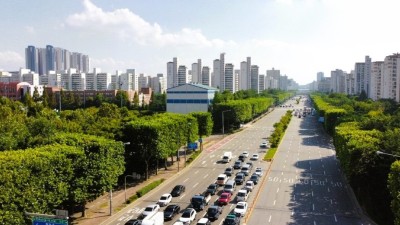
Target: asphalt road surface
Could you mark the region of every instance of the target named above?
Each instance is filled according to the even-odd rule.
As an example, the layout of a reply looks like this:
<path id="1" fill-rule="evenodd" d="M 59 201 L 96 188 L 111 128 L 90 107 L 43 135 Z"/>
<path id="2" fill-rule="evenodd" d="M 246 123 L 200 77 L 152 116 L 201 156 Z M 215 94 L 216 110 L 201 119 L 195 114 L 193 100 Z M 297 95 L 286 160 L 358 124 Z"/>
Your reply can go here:
<path id="1" fill-rule="evenodd" d="M 295 224 L 298 225 L 306 224 L 315 225 L 327 225 L 331 224 L 342 225 L 371 224 L 360 215 L 357 207 L 351 197 L 349 188 L 344 181 L 340 171 L 339 163 L 336 159 L 330 137 L 323 132 L 322 127 L 314 116 L 308 115 L 305 117 L 299 118 L 294 116 L 280 145 L 260 193 L 251 215 L 248 219 L 247 224 L 256 225 L 266 224 L 281 225 Z M 301 108 L 306 103 L 302 102 L 295 108 Z"/>
<path id="2" fill-rule="evenodd" d="M 138 217 L 147 205 L 155 204 L 163 193 L 169 193 L 175 185 L 180 184 L 185 185 L 186 191 L 183 195 L 173 198 L 171 204 L 178 204 L 182 210 L 189 207 L 191 197 L 196 194 L 203 193 L 210 183 L 214 183 L 219 174 L 223 173 L 227 166 L 233 166 L 234 162 L 243 151 L 248 151 L 250 155 L 257 152 L 260 156 L 260 160 L 253 161 L 254 166 L 252 172 L 259 166 L 265 171 L 260 183 L 251 191 L 248 201 L 250 208 L 245 217 L 241 220 L 241 224 L 260 225 L 271 224 L 275 225 L 284 224 L 365 224 L 357 213 L 356 207 L 350 199 L 346 185 L 342 179 L 337 161 L 328 136 L 324 135 L 315 118 L 311 116 L 303 118 L 293 117 L 273 162 L 266 162 L 261 160 L 266 152 L 258 146 L 273 132 L 273 124 L 279 121 L 286 111 L 294 108 L 282 107 L 277 108 L 254 123 L 248 125 L 240 132 L 227 136 L 220 142 L 206 149 L 194 162 L 151 192 L 128 206 L 101 224 L 104 225 L 122 225 L 130 219 Z M 234 209 L 236 202 L 234 197 L 228 205 L 224 206 L 223 213 L 213 224 L 221 225 L 224 219 Z M 220 162 L 224 151 L 230 151 L 233 155 L 232 161 L 226 164 Z M 191 224 L 196 224 L 198 220 L 206 215 L 206 209 L 198 212 L 195 221 Z M 296 108 L 303 108 L 303 101 L 298 105 L 291 99 L 286 104 L 291 104 Z M 180 213 L 170 221 L 167 221 L 163 224 L 171 225 L 181 217 Z M 222 187 L 219 191 L 210 201 L 210 205 L 214 203 L 222 192 Z M 232 197 L 243 187 L 239 184 Z"/>

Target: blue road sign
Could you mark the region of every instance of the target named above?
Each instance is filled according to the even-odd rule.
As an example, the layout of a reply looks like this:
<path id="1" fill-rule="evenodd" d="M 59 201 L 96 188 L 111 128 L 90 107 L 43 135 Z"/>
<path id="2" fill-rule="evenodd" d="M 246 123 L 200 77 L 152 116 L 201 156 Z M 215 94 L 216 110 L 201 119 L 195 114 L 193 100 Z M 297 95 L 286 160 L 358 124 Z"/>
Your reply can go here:
<path id="1" fill-rule="evenodd" d="M 198 147 L 197 143 L 188 143 L 188 144 L 187 148 L 190 149 L 197 149 Z"/>
<path id="2" fill-rule="evenodd" d="M 68 225 L 68 221 L 64 219 L 58 219 L 42 218 L 34 218 L 32 222 L 33 225 Z"/>

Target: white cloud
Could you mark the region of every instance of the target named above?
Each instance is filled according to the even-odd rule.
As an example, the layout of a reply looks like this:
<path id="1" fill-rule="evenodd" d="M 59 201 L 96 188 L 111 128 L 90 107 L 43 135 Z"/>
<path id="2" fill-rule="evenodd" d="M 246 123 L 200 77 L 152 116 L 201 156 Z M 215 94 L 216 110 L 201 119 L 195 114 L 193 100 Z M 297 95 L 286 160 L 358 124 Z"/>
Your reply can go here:
<path id="1" fill-rule="evenodd" d="M 35 34 L 36 32 L 35 28 L 32 26 L 25 26 L 25 31 L 30 34 Z"/>
<path id="2" fill-rule="evenodd" d="M 180 31 L 175 33 L 168 33 L 164 32 L 160 25 L 156 23 L 152 24 L 148 22 L 128 9 L 125 8 L 107 12 L 93 4 L 90 0 L 83 0 L 84 10 L 83 12 L 73 14 L 67 17 L 66 24 L 72 27 L 79 28 L 85 30 L 93 30 L 99 32 L 107 32 L 114 35 L 116 34 L 121 39 L 127 41 L 132 40 L 141 45 L 149 45 L 164 46 L 168 45 L 181 46 L 214 47 L 218 47 L 235 44 L 234 42 L 217 39 L 209 39 L 198 29 L 184 28 Z"/>
<path id="3" fill-rule="evenodd" d="M 10 51 L 6 51 L 4 52 L 0 52 L 0 68 L 4 69 L 5 70 L 13 70 L 18 69 L 25 66 L 25 61 L 23 57 L 19 54 L 16 52 Z"/>

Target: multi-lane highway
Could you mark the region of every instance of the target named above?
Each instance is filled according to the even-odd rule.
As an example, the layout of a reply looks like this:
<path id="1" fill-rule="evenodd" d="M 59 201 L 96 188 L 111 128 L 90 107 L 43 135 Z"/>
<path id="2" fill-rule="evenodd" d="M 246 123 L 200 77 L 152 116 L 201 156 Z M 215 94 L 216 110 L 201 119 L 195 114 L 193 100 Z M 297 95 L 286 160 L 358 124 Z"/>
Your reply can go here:
<path id="1" fill-rule="evenodd" d="M 356 204 L 352 197 L 349 188 L 344 181 L 340 171 L 339 163 L 336 159 L 330 137 L 325 134 L 315 117 L 308 115 L 304 118 L 293 117 L 289 126 L 272 163 L 264 185 L 260 191 L 259 197 L 248 220 L 247 224 L 272 224 L 276 225 L 283 224 L 302 224 L 321 225 L 338 224 L 342 225 L 371 224 L 360 215 Z M 302 107 L 303 103 L 296 107 Z"/>
<path id="2" fill-rule="evenodd" d="M 279 121 L 288 109 L 279 107 L 254 123 L 248 125 L 240 132 L 226 137 L 220 142 L 208 148 L 188 167 L 166 181 L 162 185 L 119 212 L 103 223 L 103 225 L 122 225 L 130 219 L 138 217 L 147 205 L 156 203 L 162 194 L 169 193 L 175 185 L 180 184 L 185 185 L 186 191 L 183 195 L 173 198 L 171 204 L 178 204 L 182 210 L 188 207 L 192 196 L 205 191 L 209 184 L 214 183 L 219 174 L 223 173 L 228 165 L 232 166 L 234 162 L 243 151 L 249 151 L 250 157 L 254 153 L 260 153 L 260 160 L 254 162 L 253 173 L 256 166 L 264 169 L 263 181 L 257 185 L 247 201 L 251 208 L 245 218 L 242 219 L 242 224 L 260 225 L 271 224 L 277 225 L 282 224 L 368 224 L 360 219 L 357 213 L 356 207 L 350 199 L 346 186 L 341 177 L 339 167 L 334 155 L 329 137 L 323 135 L 314 117 L 301 118 L 293 117 L 285 136 L 272 163 L 262 161 L 265 150 L 259 148 L 260 144 L 268 137 L 273 129 L 273 124 Z M 220 225 L 228 214 L 233 211 L 236 202 L 234 198 L 229 204 L 224 207 L 223 214 L 213 224 Z M 225 150 L 233 153 L 233 160 L 227 164 L 219 163 Z M 206 210 L 197 213 L 195 223 L 206 214 Z M 210 202 L 214 203 L 222 192 L 222 187 L 218 194 L 213 196 Z M 180 218 L 179 214 L 171 220 L 163 224 L 172 224 Z M 287 103 L 295 106 L 295 108 L 302 108 L 304 103 L 296 105 L 294 100 Z M 235 197 L 238 190 L 242 188 L 242 185 L 238 185 L 233 195 Z"/>

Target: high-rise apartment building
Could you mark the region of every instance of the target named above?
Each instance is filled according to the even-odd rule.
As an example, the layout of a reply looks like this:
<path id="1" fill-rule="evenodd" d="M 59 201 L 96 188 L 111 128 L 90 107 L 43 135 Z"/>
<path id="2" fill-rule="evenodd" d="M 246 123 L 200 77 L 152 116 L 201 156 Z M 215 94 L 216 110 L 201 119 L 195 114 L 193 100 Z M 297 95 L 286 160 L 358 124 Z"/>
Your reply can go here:
<path id="1" fill-rule="evenodd" d="M 345 74 L 345 93 L 348 95 L 354 95 L 355 93 L 355 86 L 356 88 L 355 81 L 355 72 L 353 71 L 349 72 L 351 73 Z"/>
<path id="2" fill-rule="evenodd" d="M 384 62 L 382 61 L 375 61 L 377 62 L 372 62 L 371 65 L 370 93 L 370 98 L 374 100 L 377 100 L 382 98 L 382 82 L 384 67 Z"/>
<path id="3" fill-rule="evenodd" d="M 178 77 L 178 82 L 177 86 L 178 86 L 188 83 L 188 78 L 187 67 L 183 65 L 180 65 L 178 68 L 178 74 L 177 79 Z"/>
<path id="4" fill-rule="evenodd" d="M 177 86 L 178 86 L 178 61 L 177 57 L 174 57 L 172 62 L 168 62 L 167 65 L 167 88 L 171 88 Z"/>
<path id="5" fill-rule="evenodd" d="M 220 65 L 220 61 L 219 59 L 215 59 L 213 62 L 213 66 L 212 81 L 212 87 L 219 88 L 217 89 L 223 90 L 221 89 L 220 76 L 220 69 L 221 71 Z"/>
<path id="6" fill-rule="evenodd" d="M 259 76 L 259 91 L 261 92 L 265 90 L 266 89 L 265 80 L 265 75 L 261 74 Z"/>
<path id="7" fill-rule="evenodd" d="M 345 72 L 341 70 L 337 69 L 335 71 L 331 71 L 331 88 L 332 92 L 337 93 L 345 93 Z"/>
<path id="8" fill-rule="evenodd" d="M 324 77 L 324 73 L 322 72 L 318 72 L 317 75 L 317 82 L 321 82 L 319 81 L 323 80 Z"/>
<path id="9" fill-rule="evenodd" d="M 198 58 L 197 63 L 193 63 L 192 66 L 191 74 L 192 76 L 192 82 L 197 83 L 201 83 L 202 81 L 202 72 L 201 74 L 202 62 L 200 58 L 199 60 Z"/>
<path id="10" fill-rule="evenodd" d="M 220 88 L 221 92 L 225 90 L 225 53 L 221 53 L 220 56 L 220 62 L 219 60 L 220 65 L 219 70 L 220 68 Z"/>
<path id="11" fill-rule="evenodd" d="M 239 86 L 239 90 L 248 90 L 248 78 L 247 67 L 247 63 L 246 61 L 242 61 L 240 64 L 240 75 L 239 73 L 240 79 Z"/>
<path id="12" fill-rule="evenodd" d="M 207 66 L 203 66 L 202 70 L 202 74 L 201 79 L 202 77 L 201 84 L 209 86 L 211 86 L 211 81 L 210 68 Z"/>
<path id="13" fill-rule="evenodd" d="M 227 90 L 231 92 L 231 93 L 235 93 L 236 92 L 235 87 L 235 80 L 234 65 L 230 63 L 229 63 L 225 65 L 224 82 L 225 82 L 223 86 L 224 86 L 224 90 Z"/>
<path id="14" fill-rule="evenodd" d="M 258 94 L 259 92 L 259 67 L 256 65 L 251 65 L 250 77 L 251 79 L 250 85 L 250 89 L 252 89 L 256 91 Z"/>
<path id="15" fill-rule="evenodd" d="M 37 48 L 33 46 L 28 46 L 25 50 L 25 55 L 26 67 L 32 71 L 39 73 L 39 75 L 44 75 L 49 73 L 49 71 L 56 71 L 67 70 L 71 68 L 76 68 L 77 72 L 81 72 L 85 73 L 89 72 L 89 57 L 81 53 L 74 53 L 71 55 L 69 51 L 61 48 L 55 47 L 51 45 L 47 45 L 46 48 Z"/>
<path id="16" fill-rule="evenodd" d="M 400 95 L 399 97 L 400 92 L 398 82 L 399 84 L 400 78 L 400 55 L 399 53 L 388 56 L 386 56 L 384 60 L 384 71 L 382 81 L 382 98 L 388 98 L 396 100 L 398 103 L 400 100 Z"/>

